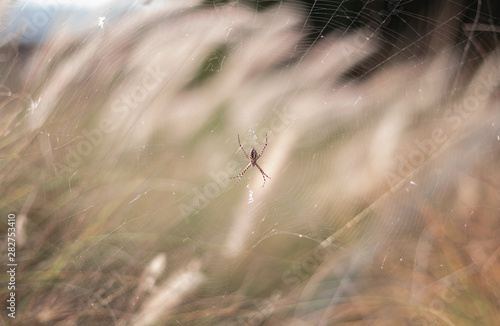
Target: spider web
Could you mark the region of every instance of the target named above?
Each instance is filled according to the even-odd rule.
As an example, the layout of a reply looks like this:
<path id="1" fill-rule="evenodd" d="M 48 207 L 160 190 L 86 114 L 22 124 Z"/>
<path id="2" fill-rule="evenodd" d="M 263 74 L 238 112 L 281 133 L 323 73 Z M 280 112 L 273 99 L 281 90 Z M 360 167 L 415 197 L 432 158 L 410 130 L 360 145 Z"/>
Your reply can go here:
<path id="1" fill-rule="evenodd" d="M 18 311 L 20 323 L 78 323 L 147 325 L 151 323 L 212 324 L 236 325 L 277 323 L 327 325 L 337 322 L 369 321 L 397 321 L 403 324 L 493 324 L 498 318 L 498 249 L 500 115 L 493 109 L 498 103 L 499 68 L 497 4 L 490 1 L 439 1 L 425 4 L 412 1 L 144 1 L 122 5 L 111 3 L 98 8 L 68 7 L 60 1 L 3 4 L 3 87 L 5 172 L 6 195 L 1 206 L 21 217 L 18 233 L 27 233 L 19 247 L 26 262 L 20 267 L 18 292 L 25 308 Z M 239 150 L 238 134 L 245 152 L 261 151 L 268 134 L 267 149 L 257 163 L 269 177 L 262 188 L 262 174 L 251 166 L 238 184 L 234 178 L 249 162 Z M 34 281 L 36 288 L 29 289 L 26 275 L 49 270 Z"/>

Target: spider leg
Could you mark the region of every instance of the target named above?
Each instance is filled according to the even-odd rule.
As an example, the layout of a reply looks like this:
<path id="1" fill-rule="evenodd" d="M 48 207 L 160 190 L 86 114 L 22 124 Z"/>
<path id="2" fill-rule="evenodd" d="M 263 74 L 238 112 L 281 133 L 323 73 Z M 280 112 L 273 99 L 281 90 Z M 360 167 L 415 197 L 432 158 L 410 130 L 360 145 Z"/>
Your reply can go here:
<path id="1" fill-rule="evenodd" d="M 247 170 L 251 167 L 252 163 L 249 163 L 243 170 L 241 173 L 235 176 L 230 178 L 231 179 L 238 178 L 238 182 L 236 183 L 239 183 L 242 177 Z"/>
<path id="2" fill-rule="evenodd" d="M 251 160 L 244 150 L 240 142 L 239 133 L 238 135 L 238 139 L 240 148 L 243 152 L 245 156 L 248 160 Z"/>
<path id="3" fill-rule="evenodd" d="M 266 134 L 266 141 L 264 146 L 261 152 L 258 157 L 259 159 L 261 157 L 263 153 L 267 146 L 267 132 Z"/>
<path id="4" fill-rule="evenodd" d="M 264 187 L 266 181 L 266 177 L 270 179 L 271 179 L 260 167 L 257 163 L 253 164 L 258 168 L 262 175 L 264 180 L 263 186 L 261 187 Z"/>

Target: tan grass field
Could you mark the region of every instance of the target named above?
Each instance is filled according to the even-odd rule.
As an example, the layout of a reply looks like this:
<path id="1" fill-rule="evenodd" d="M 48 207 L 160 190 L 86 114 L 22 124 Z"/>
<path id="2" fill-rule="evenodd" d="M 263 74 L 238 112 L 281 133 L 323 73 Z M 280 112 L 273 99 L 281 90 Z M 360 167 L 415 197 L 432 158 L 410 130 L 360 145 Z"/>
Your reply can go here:
<path id="1" fill-rule="evenodd" d="M 381 50 L 382 37 L 368 29 L 326 35 L 310 46 L 302 41 L 304 18 L 294 6 L 281 5 L 258 13 L 239 5 L 202 6 L 194 2 L 127 15 L 114 22 L 90 27 L 86 33 L 71 36 L 62 29 L 53 31 L 49 41 L 27 50 L 10 42 L 1 46 L 0 127 L 0 253 L 3 269 L 8 272 L 10 216 L 15 216 L 15 319 L 8 316 L 10 274 L 0 273 L 0 325 L 500 325 L 500 53 L 497 45 L 482 38 L 466 40 L 469 50 L 446 41 L 446 27 L 456 31 L 461 27 L 436 24 L 430 38 L 432 53 L 410 57 L 391 55 L 381 62 L 371 58 Z M 267 148 L 257 163 L 270 178 L 264 181 L 259 170 L 252 166 L 238 182 L 234 177 L 250 162 L 239 152 L 238 135 L 247 154 L 254 147 L 259 154 L 268 135 Z M 352 72 L 362 63 L 374 66 L 358 76 Z"/>

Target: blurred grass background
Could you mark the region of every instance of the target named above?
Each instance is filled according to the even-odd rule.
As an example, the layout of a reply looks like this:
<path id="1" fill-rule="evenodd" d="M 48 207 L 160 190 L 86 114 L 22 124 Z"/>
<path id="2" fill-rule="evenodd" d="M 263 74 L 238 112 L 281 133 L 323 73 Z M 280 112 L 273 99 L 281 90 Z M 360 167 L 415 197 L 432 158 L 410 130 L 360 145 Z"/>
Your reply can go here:
<path id="1" fill-rule="evenodd" d="M 10 42 L 2 46 L 1 115 L 1 261 L 7 261 L 7 213 L 17 214 L 17 317 L 13 321 L 2 308 L 1 321 L 7 325 L 384 325 L 492 325 L 500 323 L 499 196 L 500 117 L 498 112 L 500 59 L 494 30 L 457 45 L 447 40 L 446 27 L 458 33 L 460 27 L 431 22 L 432 53 L 410 56 L 402 49 L 380 61 L 384 38 L 376 31 L 366 29 L 325 35 L 308 45 L 303 14 L 291 3 L 256 11 L 243 4 L 199 5 L 192 3 L 130 14 L 76 36 L 55 30 L 49 41 L 29 49 Z M 249 163 L 238 151 L 238 133 L 247 154 L 253 146 L 260 152 L 268 133 L 268 148 L 258 163 L 271 178 L 264 184 L 259 170 L 252 167 L 238 184 L 230 179 Z M 8 274 L 1 275 L 0 299 L 6 303 Z M 474 48 L 463 54 L 464 43 Z"/>

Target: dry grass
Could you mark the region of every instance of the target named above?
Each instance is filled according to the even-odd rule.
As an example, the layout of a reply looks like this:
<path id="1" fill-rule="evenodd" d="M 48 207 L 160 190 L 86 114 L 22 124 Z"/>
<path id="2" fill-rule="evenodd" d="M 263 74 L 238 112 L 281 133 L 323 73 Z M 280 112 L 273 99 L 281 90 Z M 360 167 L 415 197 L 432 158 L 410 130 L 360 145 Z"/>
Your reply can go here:
<path id="1" fill-rule="evenodd" d="M 323 38 L 302 56 L 295 51 L 301 38 L 302 17 L 289 6 L 258 13 L 230 5 L 216 8 L 173 8 L 136 15 L 71 40 L 63 33 L 55 33 L 49 42 L 26 55 L 7 44 L 2 48 L 9 56 L 2 80 L 1 131 L 1 238 L 7 234 L 6 215 L 17 214 L 17 319 L 11 320 L 2 308 L 2 323 L 16 325 L 332 325 L 431 325 L 499 324 L 500 235 L 499 106 L 500 59 L 498 49 L 475 59 L 475 69 L 453 90 L 457 74 L 470 68 L 454 47 L 441 49 L 440 54 L 408 60 L 390 59 L 364 79 L 349 78 L 352 69 L 379 49 L 376 35 L 366 40 L 367 31 Z M 237 149 L 238 133 L 245 147 L 260 150 L 267 132 L 270 143 L 259 163 L 271 178 L 262 189 L 262 176 L 252 168 L 238 185 L 229 179 L 247 164 Z M 0 287 L 2 303 L 8 296 L 7 286 Z M 6 259 L 5 240 L 0 254 Z"/>

